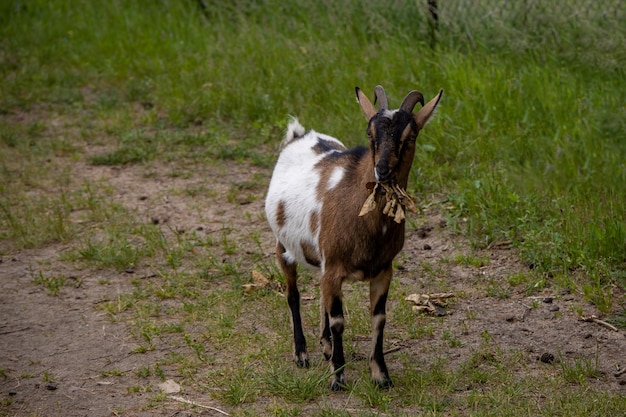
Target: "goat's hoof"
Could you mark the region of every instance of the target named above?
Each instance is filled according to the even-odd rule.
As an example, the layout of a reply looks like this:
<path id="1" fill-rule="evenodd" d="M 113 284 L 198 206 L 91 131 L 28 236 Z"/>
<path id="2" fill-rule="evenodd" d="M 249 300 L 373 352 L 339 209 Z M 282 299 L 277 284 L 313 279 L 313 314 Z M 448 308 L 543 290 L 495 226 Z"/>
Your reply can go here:
<path id="1" fill-rule="evenodd" d="M 334 392 L 342 391 L 347 389 L 347 386 L 345 380 L 343 376 L 338 378 L 334 378 L 331 383 L 331 390 Z"/>
<path id="2" fill-rule="evenodd" d="M 379 389 L 383 389 L 386 390 L 390 389 L 394 387 L 393 381 L 389 378 L 387 376 L 387 378 L 377 381 L 379 380 L 374 381 L 374 382 Z"/>
<path id="3" fill-rule="evenodd" d="M 309 368 L 310 364 L 309 365 L 309 360 L 306 358 L 302 359 L 296 359 L 295 361 L 298 368 Z"/>
<path id="4" fill-rule="evenodd" d="M 342 391 L 347 389 L 347 386 L 344 384 L 340 383 L 336 381 L 333 381 L 331 384 L 331 390 L 334 392 Z"/>
<path id="5" fill-rule="evenodd" d="M 305 350 L 304 352 L 296 353 L 294 356 L 294 361 L 296 364 L 298 368 L 309 368 L 309 363 L 308 356 Z"/>

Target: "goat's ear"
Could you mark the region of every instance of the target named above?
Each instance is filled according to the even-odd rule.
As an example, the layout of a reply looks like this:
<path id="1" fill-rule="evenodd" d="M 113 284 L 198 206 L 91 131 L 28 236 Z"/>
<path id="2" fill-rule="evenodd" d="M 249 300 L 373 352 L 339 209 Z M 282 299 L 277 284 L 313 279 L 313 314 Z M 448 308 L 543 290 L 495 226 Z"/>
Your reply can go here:
<path id="1" fill-rule="evenodd" d="M 376 114 L 376 110 L 370 101 L 367 97 L 358 86 L 355 89 L 357 98 L 357 102 L 358 102 L 368 122 Z"/>
<path id="2" fill-rule="evenodd" d="M 414 116 L 414 118 L 419 128 L 422 129 L 428 122 L 435 111 L 442 96 L 443 90 L 442 88 L 437 96 L 432 99 L 421 108 Z"/>

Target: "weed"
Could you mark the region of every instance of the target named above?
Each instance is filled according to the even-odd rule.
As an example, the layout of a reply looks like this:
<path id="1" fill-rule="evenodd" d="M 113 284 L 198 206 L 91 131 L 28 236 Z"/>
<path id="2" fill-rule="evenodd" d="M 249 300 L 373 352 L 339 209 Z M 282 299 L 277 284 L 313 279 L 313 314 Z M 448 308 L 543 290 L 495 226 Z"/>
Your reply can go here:
<path id="1" fill-rule="evenodd" d="M 626 329 L 626 309 L 624 309 L 620 312 L 618 312 L 613 315 L 605 320 L 606 321 L 615 326 L 622 329 Z M 582 317 L 582 313 L 578 315 Z"/>
<path id="2" fill-rule="evenodd" d="M 457 254 L 454 259 L 454 263 L 458 265 L 469 266 L 474 268 L 478 268 L 489 265 L 489 257 L 482 257 L 471 254 Z"/>
<path id="3" fill-rule="evenodd" d="M 37 275 L 33 279 L 34 284 L 43 286 L 47 293 L 55 296 L 59 295 L 61 288 L 65 285 L 66 281 L 65 276 L 61 275 L 57 277 L 47 277 L 43 275 L 42 271 L 38 271 Z"/>
<path id="4" fill-rule="evenodd" d="M 302 403 L 314 400 L 322 396 L 327 392 L 330 375 L 327 367 L 323 365 L 320 367 L 313 367 L 305 371 L 290 368 L 286 369 L 273 366 L 266 372 L 258 377 L 261 385 L 263 393 L 281 398 L 292 403 Z"/>
<path id="5" fill-rule="evenodd" d="M 106 371 L 102 371 L 100 375 L 103 377 L 114 377 L 123 376 L 124 374 L 123 372 L 118 369 L 113 369 Z"/>
<path id="6" fill-rule="evenodd" d="M 490 278 L 486 284 L 486 292 L 487 296 L 491 297 L 495 297 L 501 299 L 506 299 L 510 297 L 509 288 L 508 290 L 507 286 L 500 282 L 497 278 Z"/>
<path id="7" fill-rule="evenodd" d="M 562 375 L 565 381 L 573 384 L 586 385 L 588 379 L 599 378 L 601 374 L 598 368 L 598 356 L 597 355 L 593 358 L 576 358 L 570 361 L 561 356 L 559 362 L 561 369 Z"/>
<path id="8" fill-rule="evenodd" d="M 163 369 L 161 367 L 159 363 L 160 362 L 156 362 L 154 366 L 154 375 L 158 377 L 161 381 L 165 381 L 166 379 L 165 373 Z"/>
<path id="9" fill-rule="evenodd" d="M 259 395 L 260 389 L 258 376 L 256 375 L 251 367 L 238 368 L 234 373 L 225 377 L 220 375 L 219 383 L 223 388 L 216 396 L 228 404 L 234 406 L 256 401 L 257 396 Z"/>
<path id="10" fill-rule="evenodd" d="M 151 374 L 151 370 L 149 366 L 143 366 L 138 369 L 135 372 L 138 377 L 142 378 L 146 378 L 150 376 Z"/>
<path id="11" fill-rule="evenodd" d="M 442 340 L 446 341 L 449 347 L 453 348 L 462 346 L 462 344 L 461 340 L 454 336 L 454 334 L 449 330 L 444 330 L 442 334 Z"/>
<path id="12" fill-rule="evenodd" d="M 56 377 L 48 371 L 44 371 L 41 377 L 42 382 L 47 382 L 45 383 L 54 382 L 56 379 Z"/>

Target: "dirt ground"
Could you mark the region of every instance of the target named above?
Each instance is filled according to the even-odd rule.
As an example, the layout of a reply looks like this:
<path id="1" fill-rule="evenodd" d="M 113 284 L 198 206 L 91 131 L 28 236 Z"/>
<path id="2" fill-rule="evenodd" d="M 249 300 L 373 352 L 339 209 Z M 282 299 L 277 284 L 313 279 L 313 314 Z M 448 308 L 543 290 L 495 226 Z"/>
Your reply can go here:
<path id="1" fill-rule="evenodd" d="M 136 384 L 134 370 L 140 368 L 147 357 L 128 353 L 139 344 L 124 323 L 112 322 L 97 305 L 132 290 L 129 277 L 150 271 L 119 272 L 78 268 L 57 258 L 69 247 L 62 243 L 45 247 L 8 253 L 0 259 L 0 367 L 6 374 L 0 377 L 0 416 L 165 416 L 220 415 L 218 411 L 207 409 L 190 409 L 175 400 L 168 401 L 154 409 L 145 409 L 150 393 L 128 393 L 126 387 Z M 525 351 L 528 373 L 547 365 L 538 359 L 545 354 L 566 358 L 597 358 L 602 377 L 592 383 L 610 391 L 626 393 L 626 332 L 612 330 L 601 323 L 581 321 L 579 313 L 581 308 L 584 316 L 601 315 L 578 294 L 545 290 L 531 298 L 513 286 L 509 298 L 487 297 L 484 290 L 486 282 L 506 282 L 506 277 L 518 271 L 528 271 L 509 248 L 499 246 L 479 254 L 489 258 L 489 265 L 478 267 L 439 262 L 458 253 L 469 253 L 469 246 L 447 228 L 436 209 L 420 216 L 421 228 L 409 231 L 402 258 L 402 269 L 395 274 L 403 285 L 427 292 L 437 292 L 437 282 L 430 282 L 423 268 L 424 263 L 448 270 L 447 291 L 466 294 L 450 306 L 444 321 L 448 328 L 464 328 L 461 346 L 450 350 L 441 338 L 434 337 L 427 344 L 422 340 L 395 340 L 394 346 L 423 355 L 449 354 L 452 362 L 461 362 L 480 346 L 484 329 L 492 335 L 494 343 L 503 349 L 515 349 Z M 143 167 L 99 167 L 78 164 L 74 171 L 75 179 L 103 180 L 115 188 L 115 198 L 147 221 L 159 219 L 164 228 L 211 231 L 226 222 L 244 230 L 257 229 L 262 237 L 267 260 L 273 255 L 273 240 L 269 228 L 260 217 L 245 218 L 236 210 L 221 210 L 228 203 L 226 195 L 232 183 L 250 180 L 260 169 L 236 165 L 226 169 L 208 168 L 189 177 L 173 178 L 165 170 L 146 176 Z M 60 275 L 83 282 L 78 288 L 66 285 L 59 296 L 49 296 L 41 286 L 33 285 L 33 273 L 40 270 L 52 275 Z M 171 191 L 198 185 L 208 186 L 216 192 L 210 199 Z M 209 397 L 187 390 L 185 398 L 228 412 L 228 408 Z M 247 212 L 262 212 L 262 197 L 245 203 Z M 114 367 L 125 373 L 108 379 L 102 372 Z M 98 285 L 101 279 L 107 279 L 111 285 Z M 55 376 L 46 382 L 46 375 Z"/>

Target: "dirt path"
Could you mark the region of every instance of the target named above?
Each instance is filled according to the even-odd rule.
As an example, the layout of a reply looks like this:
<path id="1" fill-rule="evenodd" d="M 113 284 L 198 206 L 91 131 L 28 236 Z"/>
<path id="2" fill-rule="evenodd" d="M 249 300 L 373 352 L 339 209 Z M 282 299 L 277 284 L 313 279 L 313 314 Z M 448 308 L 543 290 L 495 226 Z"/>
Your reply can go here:
<path id="1" fill-rule="evenodd" d="M 134 392 L 128 388 L 137 384 L 136 373 L 147 357 L 130 353 L 138 343 L 125 324 L 112 322 L 98 306 L 132 290 L 129 281 L 134 272 L 93 271 L 59 261 L 57 256 L 68 248 L 57 244 L 38 249 L 21 251 L 2 257 L 0 265 L 0 368 L 6 375 L 0 377 L 0 415 L 33 416 L 177 416 L 192 415 L 185 407 L 173 401 L 166 401 L 154 409 L 147 408 L 152 393 Z M 438 283 L 425 268 L 443 269 L 449 278 L 446 291 L 466 294 L 448 308 L 443 327 L 429 340 L 390 341 L 400 348 L 421 357 L 447 355 L 453 363 L 460 363 L 480 348 L 486 330 L 491 335 L 492 343 L 505 351 L 522 350 L 529 374 L 547 366 L 539 357 L 567 360 L 596 357 L 603 377 L 594 382 L 606 390 L 626 393 L 626 339 L 624 331 L 615 331 L 597 322 L 582 322 L 579 317 L 600 314 L 577 294 L 544 292 L 528 297 L 520 290 L 508 288 L 508 297 L 486 296 L 491 284 L 496 287 L 510 275 L 525 268 L 508 249 L 495 249 L 480 253 L 490 261 L 480 268 L 442 260 L 469 252 L 468 246 L 443 226 L 441 217 L 434 211 L 423 215 L 423 228 L 408 233 L 401 269 L 395 274 L 402 284 L 429 293 L 438 291 Z M 75 171 L 78 178 L 103 180 L 115 187 L 115 198 L 147 221 L 160 221 L 166 229 L 208 230 L 227 221 L 236 227 L 256 229 L 264 242 L 263 249 L 269 259 L 273 250 L 273 240 L 263 219 L 242 219 L 238 210 L 241 202 L 228 202 L 226 196 L 233 183 L 251 180 L 258 170 L 240 166 L 217 175 L 211 169 L 185 178 L 171 178 L 160 172 L 146 178 L 144 171 L 135 167 L 105 168 L 84 165 Z M 65 276 L 67 281 L 77 285 L 66 285 L 58 296 L 49 296 L 42 287 L 32 284 L 39 270 L 53 276 Z M 172 190 L 198 186 L 210 187 L 215 194 L 209 202 Z M 439 335 L 447 329 L 462 329 L 462 346 L 451 348 Z M 248 211 L 262 211 L 260 200 L 244 202 Z M 207 405 L 224 407 L 205 396 L 193 399 Z M 117 369 L 124 375 L 108 378 L 106 371 Z M 208 410 L 196 410 L 193 415 L 218 415 Z"/>

